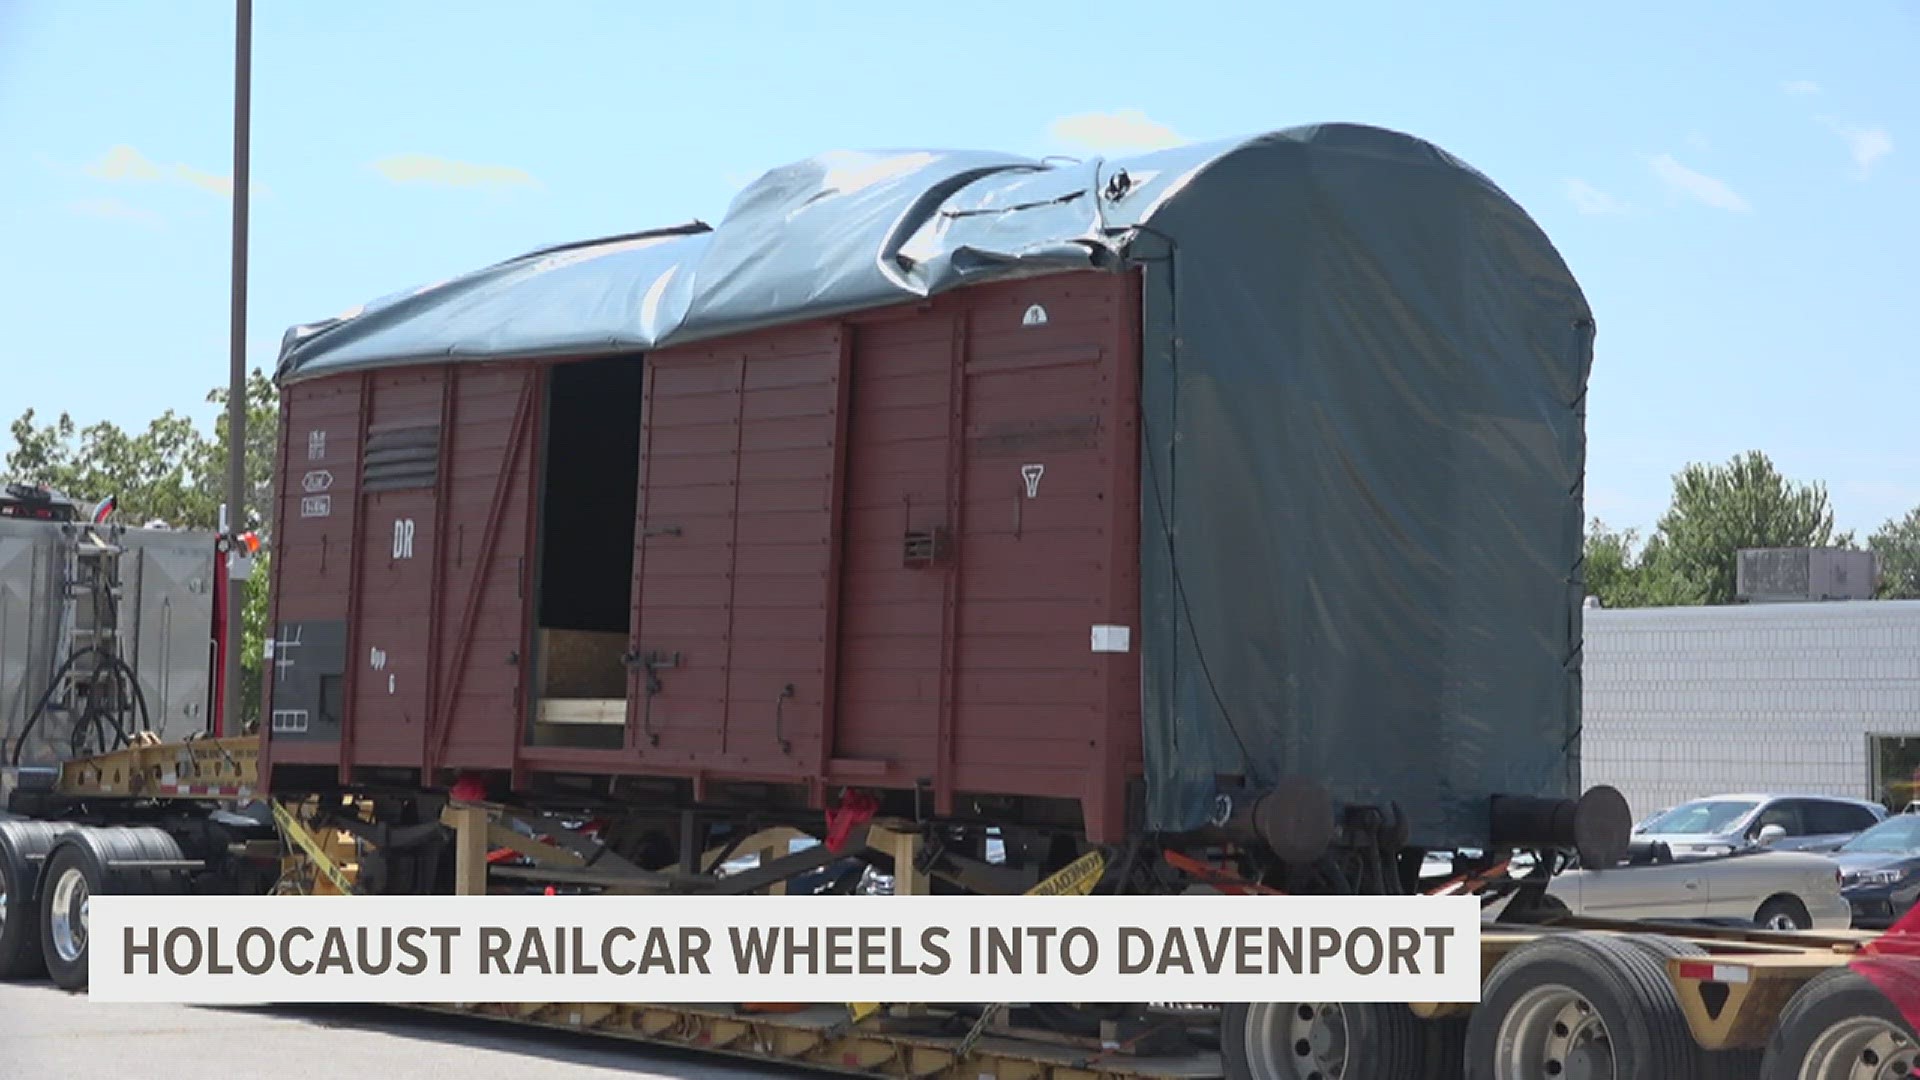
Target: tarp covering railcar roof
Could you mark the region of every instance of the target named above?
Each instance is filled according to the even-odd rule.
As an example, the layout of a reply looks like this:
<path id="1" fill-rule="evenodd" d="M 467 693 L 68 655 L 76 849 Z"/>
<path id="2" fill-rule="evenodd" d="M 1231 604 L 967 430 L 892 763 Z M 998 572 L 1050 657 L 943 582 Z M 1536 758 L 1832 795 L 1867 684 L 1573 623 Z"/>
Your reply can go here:
<path id="1" fill-rule="evenodd" d="M 738 194 L 718 227 L 690 226 L 587 242 L 522 256 L 428 287 L 385 296 L 339 317 L 295 327 L 284 338 L 277 374 L 283 382 L 341 371 L 463 358 L 477 360 L 628 353 L 919 298 L 980 281 L 1059 269 L 1083 269 L 1117 262 L 1133 234 L 1194 176 L 1238 149 L 1266 140 L 1314 141 L 1326 128 L 1308 127 L 1263 136 L 1184 146 L 1122 161 L 1043 161 L 990 152 L 922 150 L 827 153 L 769 171 Z"/>
<path id="2" fill-rule="evenodd" d="M 1343 123 L 1174 149 L 1125 160 L 1057 164 L 982 152 L 831 153 L 773 171 L 742 192 L 718 227 L 587 243 L 516 259 L 287 334 L 279 370 L 283 380 L 406 363 L 621 354 L 889 304 L 1017 274 L 1130 265 L 1143 269 L 1142 699 L 1149 829 L 1186 829 L 1205 823 L 1222 788 L 1313 776 L 1342 801 L 1401 806 L 1416 844 L 1473 847 L 1485 843 L 1489 795 L 1569 796 L 1577 786 L 1584 402 L 1594 326 L 1578 285 L 1539 227 L 1488 179 L 1423 140 Z"/>

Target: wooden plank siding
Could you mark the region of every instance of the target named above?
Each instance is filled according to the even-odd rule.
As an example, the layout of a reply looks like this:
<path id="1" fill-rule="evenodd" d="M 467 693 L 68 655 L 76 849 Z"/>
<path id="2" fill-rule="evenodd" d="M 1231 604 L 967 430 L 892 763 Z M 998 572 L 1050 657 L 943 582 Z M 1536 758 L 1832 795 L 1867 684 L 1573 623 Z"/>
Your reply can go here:
<path id="1" fill-rule="evenodd" d="M 349 618 L 349 714 L 340 746 L 287 742 L 272 761 L 418 767 L 431 777 L 467 770 L 648 775 L 803 784 L 816 804 L 841 785 L 931 789 L 939 814 L 967 794 L 1078 798 L 1091 838 L 1113 840 L 1125 830 L 1126 786 L 1140 775 L 1138 278 L 1089 272 L 987 285 L 913 305 L 662 350 L 644 358 L 630 650 L 659 662 L 631 673 L 624 746 L 600 750 L 525 745 L 545 370 L 549 364 L 430 365 L 299 382 L 287 392 L 274 598 L 277 621 Z M 369 491 L 359 476 L 369 438 L 428 425 L 438 428 L 438 470 L 423 483 Z M 305 440 L 324 428 L 334 483 L 330 516 L 300 516 Z M 1113 625 L 1133 632 L 1127 652 L 1094 651 L 1093 627 Z"/>

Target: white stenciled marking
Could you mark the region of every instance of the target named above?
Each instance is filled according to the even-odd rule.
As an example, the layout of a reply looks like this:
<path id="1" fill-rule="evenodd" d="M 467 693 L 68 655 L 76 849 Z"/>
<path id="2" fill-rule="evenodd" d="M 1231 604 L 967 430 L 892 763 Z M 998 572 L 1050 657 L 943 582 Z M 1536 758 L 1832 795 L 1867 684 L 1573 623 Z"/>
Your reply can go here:
<path id="1" fill-rule="evenodd" d="M 300 647 L 303 626 L 298 625 L 291 627 L 291 637 L 277 638 L 270 642 L 271 652 L 275 665 L 276 675 L 283 675 L 295 662 L 290 650 Z"/>
<path id="2" fill-rule="evenodd" d="M 1036 498 L 1045 467 L 1041 464 L 1025 464 L 1020 470 L 1023 481 L 1027 498 Z"/>

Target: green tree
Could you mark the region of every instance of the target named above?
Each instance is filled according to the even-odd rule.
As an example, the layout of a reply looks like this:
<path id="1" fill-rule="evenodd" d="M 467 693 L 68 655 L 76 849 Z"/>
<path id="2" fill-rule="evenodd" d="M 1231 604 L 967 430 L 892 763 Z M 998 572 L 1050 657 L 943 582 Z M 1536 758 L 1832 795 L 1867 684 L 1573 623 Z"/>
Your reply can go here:
<path id="1" fill-rule="evenodd" d="M 1833 514 L 1823 484 L 1799 484 L 1782 477 L 1765 454 L 1752 450 L 1723 465 L 1690 464 L 1674 478 L 1673 502 L 1656 529 L 1657 559 L 1685 584 L 1685 592 L 1697 595 L 1699 603 L 1720 604 L 1733 602 L 1736 585 L 1736 552 L 1741 548 L 1853 546 L 1852 533 L 1835 533 Z"/>
<path id="2" fill-rule="evenodd" d="M 27 410 L 10 425 L 15 446 L 5 457 L 7 479 L 43 484 L 82 501 L 116 497 L 119 519 L 135 526 L 157 521 L 176 528 L 211 530 L 218 526 L 219 508 L 226 500 L 228 426 L 225 412 L 226 388 L 210 391 L 206 400 L 223 407 L 210 438 L 187 418 L 169 409 L 137 434 L 103 421 L 82 428 L 65 412 L 50 423 L 38 424 L 34 410 Z M 246 524 L 269 542 L 278 420 L 277 390 L 263 372 L 255 369 L 247 383 L 247 471 L 249 488 Z M 269 587 L 268 560 L 262 556 L 247 584 L 240 642 L 243 670 L 239 689 L 243 721 L 257 720 L 261 694 L 261 669 Z"/>
<path id="3" fill-rule="evenodd" d="M 1920 508 L 1915 508 L 1899 519 L 1889 520 L 1868 539 L 1868 547 L 1877 554 L 1881 578 L 1878 595 L 1888 599 L 1920 599 Z"/>
<path id="4" fill-rule="evenodd" d="M 1587 594 L 1598 598 L 1605 608 L 1623 608 L 1696 604 L 1701 602 L 1699 590 L 1676 572 L 1667 548 L 1657 534 L 1641 545 L 1636 529 L 1615 530 L 1596 518 L 1591 524 L 1586 538 L 1584 563 Z"/>
<path id="5" fill-rule="evenodd" d="M 28 410 L 11 424 L 16 446 L 6 459 L 10 477 L 45 484 L 75 498 L 87 500 L 116 496 L 123 519 L 139 523 L 159 519 L 177 527 L 212 528 L 218 499 L 202 484 L 200 473 L 208 442 L 189 419 L 169 410 L 136 435 L 106 421 L 81 428 L 64 412 L 51 424 L 36 427 L 34 411 Z"/>
<path id="6" fill-rule="evenodd" d="M 1591 523 L 1585 540 L 1583 564 L 1586 594 L 1599 599 L 1603 606 L 1610 608 L 1636 606 L 1632 598 L 1638 586 L 1637 539 L 1634 529 L 1613 530 L 1597 517 Z"/>
<path id="7" fill-rule="evenodd" d="M 247 527 L 266 535 L 271 528 L 279 415 L 277 390 L 262 370 L 254 369 L 248 377 L 246 414 Z M 205 454 L 197 469 L 217 505 L 225 501 L 227 483 L 228 421 L 226 407 L 229 395 L 226 386 L 210 391 L 205 400 L 220 407 L 215 423 L 213 439 L 204 442 Z"/>

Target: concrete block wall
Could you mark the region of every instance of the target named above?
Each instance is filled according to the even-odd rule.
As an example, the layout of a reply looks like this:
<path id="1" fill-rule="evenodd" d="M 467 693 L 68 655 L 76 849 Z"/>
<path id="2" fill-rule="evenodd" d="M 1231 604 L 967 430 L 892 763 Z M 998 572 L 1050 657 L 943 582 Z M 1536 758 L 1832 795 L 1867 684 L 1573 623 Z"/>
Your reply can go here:
<path id="1" fill-rule="evenodd" d="M 1610 611 L 1588 609 L 1584 614 L 1582 768 L 1584 785 L 1612 783 L 1624 793 L 1637 817 L 1691 798 L 1724 792 L 1773 791 L 1876 797 L 1868 754 L 1868 735 L 1920 735 L 1920 602 L 1858 601 Z"/>

